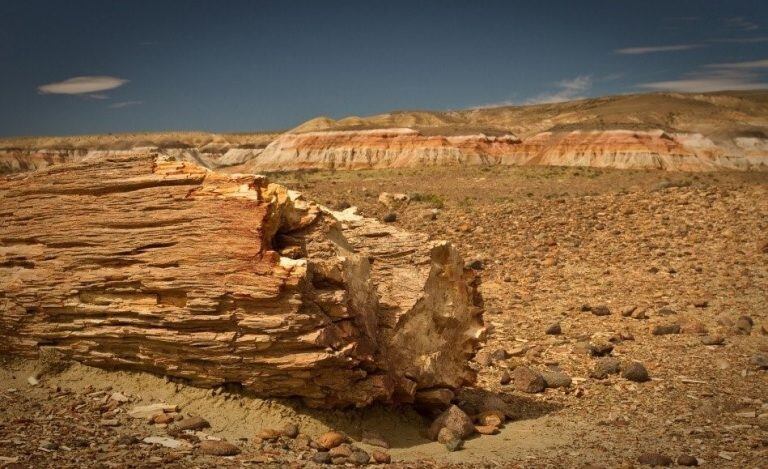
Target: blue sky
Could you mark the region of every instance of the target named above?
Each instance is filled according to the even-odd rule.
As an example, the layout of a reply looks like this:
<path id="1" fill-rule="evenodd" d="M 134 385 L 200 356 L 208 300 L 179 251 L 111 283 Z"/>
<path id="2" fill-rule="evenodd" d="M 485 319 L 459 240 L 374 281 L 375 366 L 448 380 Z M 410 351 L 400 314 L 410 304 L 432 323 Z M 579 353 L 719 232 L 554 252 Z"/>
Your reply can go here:
<path id="1" fill-rule="evenodd" d="M 629 92 L 768 88 L 768 1 L 596 1 L 350 1 L 72 1 L 0 0 L 0 135 L 52 135 L 153 130 L 245 131 L 289 128 L 315 116 L 367 115 L 399 109 L 448 109 L 554 101 Z"/>

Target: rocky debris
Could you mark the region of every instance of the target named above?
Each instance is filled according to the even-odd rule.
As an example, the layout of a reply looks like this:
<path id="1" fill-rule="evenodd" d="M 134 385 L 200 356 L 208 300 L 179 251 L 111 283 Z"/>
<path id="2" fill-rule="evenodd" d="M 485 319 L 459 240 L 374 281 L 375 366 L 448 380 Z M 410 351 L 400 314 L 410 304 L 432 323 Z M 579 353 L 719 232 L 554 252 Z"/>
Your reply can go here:
<path id="1" fill-rule="evenodd" d="M 457 405 L 452 405 L 435 419 L 429 428 L 428 433 L 429 438 L 433 440 L 437 440 L 439 434 L 444 428 L 450 430 L 454 436 L 464 439 L 473 434 L 475 430 L 471 418 L 462 410 Z"/>
<path id="2" fill-rule="evenodd" d="M 356 465 L 365 465 L 369 463 L 370 459 L 370 455 L 366 452 L 360 449 L 356 449 L 350 457 L 351 462 Z"/>
<path id="3" fill-rule="evenodd" d="M 606 306 L 604 305 L 600 305 L 595 307 L 590 307 L 589 310 L 593 315 L 598 316 L 607 316 L 611 314 L 611 310 Z"/>
<path id="4" fill-rule="evenodd" d="M 559 323 L 554 323 L 547 327 L 545 331 L 545 334 L 550 335 L 558 335 L 562 333 L 562 331 L 560 323 L 558 322 Z"/>
<path id="5" fill-rule="evenodd" d="M 622 318 L 623 317 L 631 317 L 633 313 L 637 310 L 637 306 L 635 305 L 625 306 L 621 311 Z"/>
<path id="6" fill-rule="evenodd" d="M 631 381 L 638 382 L 645 382 L 651 379 L 650 378 L 647 370 L 643 364 L 636 361 L 634 361 L 624 366 L 621 374 L 623 378 Z"/>
<path id="7" fill-rule="evenodd" d="M 547 388 L 566 388 L 571 386 L 572 381 L 571 377 L 566 374 L 562 372 L 556 371 L 545 371 L 541 373 Z"/>
<path id="8" fill-rule="evenodd" d="M 600 341 L 601 342 L 597 342 L 589 344 L 589 353 L 594 356 L 599 357 L 603 357 L 611 354 L 614 348 L 613 343 Z"/>
<path id="9" fill-rule="evenodd" d="M 486 410 L 481 412 L 475 417 L 475 421 L 482 426 L 492 426 L 499 427 L 505 422 L 506 418 L 505 413 L 499 410 Z"/>
<path id="10" fill-rule="evenodd" d="M 709 332 L 707 328 L 701 321 L 697 320 L 688 320 L 683 322 L 681 326 L 681 331 L 682 333 L 698 335 L 704 335 Z"/>
<path id="11" fill-rule="evenodd" d="M 640 464 L 644 465 L 653 466 L 671 466 L 673 462 L 672 458 L 663 454 L 658 453 L 648 452 L 640 455 L 637 460 Z"/>
<path id="12" fill-rule="evenodd" d="M 235 445 L 226 441 L 220 440 L 204 440 L 199 443 L 198 448 L 201 453 L 216 456 L 234 456 L 240 453 L 240 449 Z"/>
<path id="13" fill-rule="evenodd" d="M 36 357 L 39 343 L 49 344 L 75 361 L 108 369 L 126 368 L 184 378 L 190 384 L 209 388 L 232 382 L 260 396 L 294 396 L 315 407 L 365 406 L 375 402 L 411 401 L 418 388 L 456 388 L 473 383 L 474 374 L 468 363 L 483 333 L 481 301 L 476 274 L 465 270 L 460 255 L 449 243 L 430 240 L 427 234 L 414 234 L 349 213 L 333 213 L 260 176 L 243 174 L 224 176 L 193 164 L 139 152 L 118 157 L 63 165 L 4 180 L 0 200 L 4 239 L 32 239 L 36 241 L 1 246 L 0 270 L 23 268 L 23 282 L 14 275 L 0 275 L 0 335 L 11 339 L 0 342 L 0 353 Z M 299 245 L 305 256 L 299 259 L 282 258 L 273 248 Z M 232 348 L 221 343 L 234 343 L 238 360 L 232 361 Z M 123 335 L 130 334 L 131 347 L 124 346 Z M 169 416 L 160 416 L 158 423 L 170 424 Z M 193 328 L 188 325 L 190 317 L 198 318 Z M 261 317 L 268 307 L 270 320 Z M 154 417 L 150 410 L 139 418 Z"/>
<path id="14" fill-rule="evenodd" d="M 673 323 L 675 324 L 669 324 L 657 325 L 653 327 L 652 332 L 653 335 L 661 335 L 680 334 L 681 328 L 679 324 Z"/>
<path id="15" fill-rule="evenodd" d="M 511 376 L 514 382 L 515 389 L 522 392 L 529 393 L 536 393 L 544 391 L 546 384 L 543 376 L 538 372 L 528 367 L 520 366 L 513 370 Z"/>
<path id="16" fill-rule="evenodd" d="M 347 440 L 347 436 L 340 432 L 334 431 L 330 431 L 321 435 L 315 439 L 315 443 L 321 448 L 329 450 L 338 446 L 346 442 Z"/>

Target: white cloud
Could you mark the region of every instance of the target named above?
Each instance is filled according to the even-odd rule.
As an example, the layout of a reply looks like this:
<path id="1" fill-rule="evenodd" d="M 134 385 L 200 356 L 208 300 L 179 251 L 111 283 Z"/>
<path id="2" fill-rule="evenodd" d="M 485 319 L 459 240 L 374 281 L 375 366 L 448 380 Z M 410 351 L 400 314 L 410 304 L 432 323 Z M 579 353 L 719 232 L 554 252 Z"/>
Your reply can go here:
<path id="1" fill-rule="evenodd" d="M 762 81 L 760 76 L 753 72 L 745 70 L 734 70 L 725 69 L 721 70 L 712 70 L 693 72 L 685 75 L 677 80 L 664 81 L 640 84 L 639 87 L 647 89 L 662 91 L 691 92 L 708 92 L 726 90 L 739 90 L 762 89 L 768 88 L 768 82 Z"/>
<path id="2" fill-rule="evenodd" d="M 759 29 L 759 26 L 755 23 L 746 19 L 746 18 L 742 16 L 726 18 L 725 17 L 724 21 L 727 28 L 740 30 L 743 31 L 750 31 L 754 30 Z"/>
<path id="3" fill-rule="evenodd" d="M 38 91 L 42 94 L 62 94 L 75 95 L 99 92 L 114 89 L 126 84 L 129 81 L 121 78 L 107 76 L 81 76 L 67 79 L 63 81 L 46 84 L 38 87 Z"/>
<path id="4" fill-rule="evenodd" d="M 761 59 L 761 60 L 727 63 L 719 63 L 706 65 L 707 68 L 728 69 L 732 70 L 736 69 L 743 70 L 752 70 L 757 69 L 768 68 L 768 59 Z"/>
<path id="5" fill-rule="evenodd" d="M 584 76 L 579 76 L 573 79 L 560 81 L 556 84 L 558 89 L 553 92 L 540 94 L 527 100 L 524 104 L 535 104 L 554 103 L 581 99 L 585 99 L 584 93 L 592 87 L 592 76 L 586 75 Z"/>
<path id="6" fill-rule="evenodd" d="M 739 43 L 746 44 L 757 43 L 768 42 L 768 36 L 758 36 L 756 37 L 732 38 L 725 38 L 711 39 L 710 42 L 725 43 Z"/>
<path id="7" fill-rule="evenodd" d="M 614 52 L 618 54 L 629 55 L 636 55 L 653 53 L 664 52 L 683 51 L 702 47 L 705 45 L 699 44 L 679 44 L 677 45 L 655 46 L 632 47 L 616 49 Z"/>
<path id="8" fill-rule="evenodd" d="M 110 105 L 109 108 L 116 109 L 132 106 L 143 104 L 143 101 L 125 101 L 121 102 L 117 102 Z"/>

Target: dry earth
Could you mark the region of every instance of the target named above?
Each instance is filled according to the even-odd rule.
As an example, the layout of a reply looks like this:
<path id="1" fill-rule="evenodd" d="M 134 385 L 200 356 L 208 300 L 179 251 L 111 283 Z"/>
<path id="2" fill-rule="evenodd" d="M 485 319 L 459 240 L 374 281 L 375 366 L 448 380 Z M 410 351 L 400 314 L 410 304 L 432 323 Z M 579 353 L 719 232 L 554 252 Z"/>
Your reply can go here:
<path id="1" fill-rule="evenodd" d="M 259 430 L 294 422 L 304 434 L 314 438 L 329 428 L 343 431 L 370 453 L 374 448 L 359 442 L 365 430 L 379 432 L 391 447 L 388 451 L 396 465 L 419 467 L 456 464 L 493 467 L 637 467 L 643 453 L 657 453 L 676 459 L 682 455 L 695 456 L 702 467 L 764 467 L 768 452 L 768 214 L 768 173 L 721 173 L 692 174 L 564 168 L 505 167 L 438 168 L 344 172 L 274 173 L 273 179 L 331 206 L 357 205 L 364 215 L 390 218 L 399 226 L 453 241 L 482 273 L 487 322 L 493 329 L 475 364 L 480 371 L 479 388 L 507 400 L 516 416 L 496 435 L 471 438 L 461 451 L 451 452 L 424 437 L 429 421 L 411 410 L 374 408 L 354 411 L 310 411 L 288 401 L 265 401 L 227 390 L 199 390 L 146 375 L 104 372 L 76 365 L 57 375 L 43 375 L 36 387 L 26 381 L 39 364 L 8 361 L 0 373 L 0 463 L 13 467 L 241 467 L 267 463 L 305 465 L 311 453 L 304 438 L 259 444 L 254 438 Z M 131 418 L 122 410 L 154 401 L 179 405 L 184 416 L 202 415 L 213 427 L 205 432 L 237 444 L 243 453 L 232 457 L 205 456 L 198 450 L 134 443 L 134 439 L 166 435 L 166 427 Z M 573 379 L 570 386 L 537 393 L 520 392 L 518 380 L 502 385 L 502 378 L 524 368 L 560 370 Z M 639 383 L 611 374 L 601 380 L 593 372 L 599 360 L 593 353 L 607 353 L 622 362 L 639 361 L 646 366 L 652 380 Z M 410 194 L 412 201 L 387 208 L 377 200 L 381 192 Z M 654 327 L 681 325 L 679 333 L 654 335 Z M 108 399 L 114 391 L 131 399 L 118 405 Z M 558 322 L 561 334 L 544 332 Z M 719 336 L 723 345 L 704 345 Z"/>

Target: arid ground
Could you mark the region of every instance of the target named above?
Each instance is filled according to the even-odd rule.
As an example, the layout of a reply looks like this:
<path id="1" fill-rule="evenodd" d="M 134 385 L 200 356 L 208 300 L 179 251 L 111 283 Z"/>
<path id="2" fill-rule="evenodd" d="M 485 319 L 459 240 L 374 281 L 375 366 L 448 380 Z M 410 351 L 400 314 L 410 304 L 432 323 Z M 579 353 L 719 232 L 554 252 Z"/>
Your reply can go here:
<path id="1" fill-rule="evenodd" d="M 363 449 L 375 449 L 359 441 L 368 431 L 378 432 L 389 444 L 393 463 L 410 467 L 462 465 L 492 467 L 637 467 L 639 458 L 694 456 L 702 467 L 764 467 L 768 458 L 768 213 L 768 174 L 744 172 L 683 173 L 606 170 L 584 168 L 479 166 L 359 171 L 276 173 L 271 178 L 333 208 L 357 206 L 363 215 L 380 218 L 394 213 L 397 225 L 454 242 L 472 265 L 480 269 L 489 335 L 473 366 L 479 370 L 478 388 L 506 400 L 516 416 L 496 435 L 476 436 L 454 453 L 425 437 L 428 420 L 410 409 L 327 411 L 305 409 L 293 402 L 260 400 L 228 389 L 207 390 L 192 388 L 153 376 L 103 371 L 74 364 L 60 373 L 44 373 L 33 387 L 27 378 L 48 364 L 6 361 L 0 370 L 0 467 L 235 467 L 274 464 L 312 465 L 305 438 L 273 443 L 254 440 L 260 430 L 292 423 L 311 438 L 330 428 L 345 432 Z M 205 456 L 196 451 L 138 443 L 146 437 L 167 435 L 165 425 L 130 418 L 124 410 L 154 401 L 178 405 L 183 416 L 199 415 L 210 422 L 209 434 L 227 439 L 242 448 L 242 454 L 230 457 Z M 571 378 L 571 386 L 527 394 L 504 378 L 518 366 L 560 371 Z M 642 362 L 651 381 L 637 382 L 595 369 L 610 364 L 596 354 L 614 357 L 621 363 Z M 377 200 L 382 192 L 409 194 L 411 201 L 386 207 Z"/>

